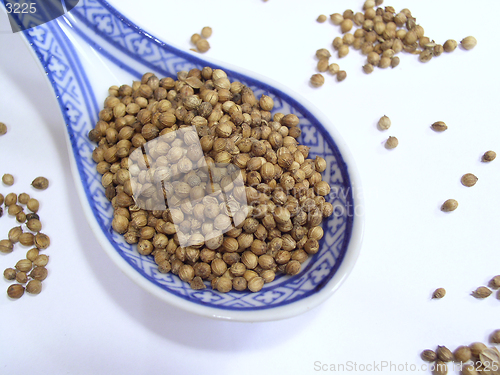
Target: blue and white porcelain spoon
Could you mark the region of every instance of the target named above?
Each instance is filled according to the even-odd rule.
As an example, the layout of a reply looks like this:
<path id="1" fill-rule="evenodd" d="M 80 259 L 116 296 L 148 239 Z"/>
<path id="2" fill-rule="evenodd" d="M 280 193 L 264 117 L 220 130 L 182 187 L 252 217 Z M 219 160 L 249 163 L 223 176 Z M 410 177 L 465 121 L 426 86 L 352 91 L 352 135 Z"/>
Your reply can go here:
<path id="1" fill-rule="evenodd" d="M 76 186 L 88 221 L 103 248 L 121 270 L 148 291 L 175 306 L 200 315 L 236 321 L 261 321 L 287 318 L 307 311 L 321 303 L 337 289 L 353 267 L 359 253 L 363 232 L 363 217 L 354 214 L 354 207 L 361 206 L 360 182 L 353 160 L 345 144 L 328 119 L 303 98 L 277 83 L 253 73 L 223 63 L 200 58 L 194 54 L 179 50 L 159 40 L 131 22 L 103 0 L 82 0 L 67 14 L 47 23 L 23 31 L 24 37 L 42 68 L 53 89 L 66 125 L 71 163 Z M 146 72 L 152 72 L 161 77 L 176 77 L 176 72 L 205 66 L 223 68 L 231 80 L 238 80 L 253 89 L 258 98 L 262 93 L 271 96 L 276 104 L 273 112 L 294 113 L 299 117 L 302 131 L 300 142 L 311 147 L 310 156 L 319 155 L 326 159 L 328 166 L 322 177 L 333 187 L 328 200 L 335 206 L 335 214 L 323 222 L 325 234 L 320 243 L 320 251 L 305 263 L 300 274 L 292 277 L 280 276 L 257 293 L 233 292 L 222 294 L 208 288 L 204 290 L 193 290 L 175 275 L 159 273 L 153 259 L 142 256 L 111 229 L 113 210 L 105 195 L 92 156 L 94 145 L 88 138 L 88 133 L 97 121 L 99 112 L 109 87 L 137 80 Z M 25 25 L 47 12 L 42 3 L 38 3 L 37 14 L 15 14 L 16 21 Z"/>

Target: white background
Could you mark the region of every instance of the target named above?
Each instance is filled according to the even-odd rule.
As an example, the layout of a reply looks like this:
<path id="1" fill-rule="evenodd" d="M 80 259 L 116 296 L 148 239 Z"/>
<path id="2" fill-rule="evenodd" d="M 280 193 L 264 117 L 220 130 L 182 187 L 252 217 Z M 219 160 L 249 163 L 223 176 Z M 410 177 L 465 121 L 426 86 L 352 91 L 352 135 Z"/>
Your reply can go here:
<path id="1" fill-rule="evenodd" d="M 341 84 L 325 72 L 326 84 L 320 89 L 311 88 L 308 82 L 317 62 L 314 56 L 316 49 L 329 46 L 340 30 L 329 22 L 317 24 L 317 15 L 361 9 L 362 1 L 353 1 L 227 0 L 203 1 L 113 0 L 123 13 L 163 40 L 188 51 L 190 35 L 207 25 L 213 27 L 212 48 L 206 55 L 269 76 L 308 98 L 330 118 L 353 152 L 362 180 L 365 197 L 366 231 L 361 254 L 352 274 L 334 296 L 313 311 L 284 321 L 250 324 L 209 320 L 173 308 L 144 292 L 117 269 L 100 247 L 82 213 L 70 173 L 63 121 L 50 89 L 19 35 L 11 35 L 3 13 L 0 18 L 0 120 L 8 124 L 9 132 L 0 139 L 0 175 L 11 172 L 17 180 L 12 189 L 0 184 L 0 193 L 25 191 L 40 200 L 43 229 L 51 238 L 49 274 L 41 294 L 12 301 L 0 292 L 0 374 L 216 374 L 315 374 L 315 360 L 324 364 L 354 362 L 363 365 L 384 362 L 421 365 L 420 350 L 441 345 L 451 347 L 485 340 L 498 325 L 499 300 L 493 296 L 480 302 L 468 294 L 499 273 L 499 211 L 500 159 L 488 164 L 480 162 L 481 154 L 490 149 L 500 152 L 498 48 L 497 18 L 500 13 L 500 2 L 408 0 L 384 4 L 410 9 L 430 38 L 438 42 L 473 35 L 479 40 L 476 49 L 467 52 L 459 49 L 422 65 L 414 55 L 400 53 L 400 66 L 366 75 L 362 72 L 363 56 L 355 50 L 338 62 L 349 76 Z M 12 254 L 0 256 L 0 269 L 13 266 L 27 251 L 19 246 Z M 37 193 L 28 184 L 40 174 L 51 180 L 50 189 Z M 444 214 L 438 208 L 448 197 L 458 199 L 460 206 L 454 213 Z M 475 173 L 480 180 L 472 189 L 461 186 L 459 177 L 468 172 Z M 7 215 L 0 219 L 0 237 L 5 238 L 15 220 Z M 392 128 L 382 133 L 375 124 L 384 113 L 392 119 Z M 391 152 L 382 147 L 388 135 L 398 136 L 401 145 Z M 429 126 L 440 119 L 450 126 L 445 133 L 434 133 Z M 436 287 L 446 287 L 448 294 L 443 300 L 429 300 Z M 6 290 L 9 284 L 0 279 L 0 290 Z"/>

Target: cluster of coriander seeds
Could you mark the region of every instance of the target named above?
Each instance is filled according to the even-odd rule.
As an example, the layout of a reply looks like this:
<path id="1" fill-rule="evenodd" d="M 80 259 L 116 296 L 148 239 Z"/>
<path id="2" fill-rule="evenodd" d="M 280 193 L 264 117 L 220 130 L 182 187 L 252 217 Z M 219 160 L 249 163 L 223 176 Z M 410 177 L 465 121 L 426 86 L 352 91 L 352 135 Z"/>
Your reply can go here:
<path id="1" fill-rule="evenodd" d="M 444 52 L 453 52 L 459 44 L 454 40 L 450 39 L 441 45 L 424 35 L 424 28 L 417 23 L 410 10 L 406 8 L 397 13 L 393 6 L 378 7 L 383 2 L 372 0 L 366 0 L 363 7 L 363 12 L 354 12 L 348 8 L 343 14 L 337 13 L 329 15 L 332 23 L 339 26 L 343 36 L 335 37 L 332 43 L 333 48 L 337 51 L 338 57 L 342 58 L 348 55 L 351 49 L 358 50 L 367 57 L 367 61 L 362 70 L 369 75 L 377 67 L 384 69 L 390 67 L 394 68 L 399 65 L 400 59 L 397 55 L 400 51 L 418 55 L 421 62 L 428 62 L 434 57 L 440 56 Z M 469 50 L 474 48 L 478 41 L 472 36 L 468 36 L 461 41 L 462 49 Z M 316 81 L 321 80 L 317 76 Z"/>
<path id="2" fill-rule="evenodd" d="M 277 272 L 293 275 L 300 273 L 302 263 L 319 250 L 319 241 L 323 236 L 322 219 L 333 214 L 333 205 L 325 200 L 330 191 L 330 185 L 320 175 L 328 166 L 322 157 L 309 158 L 309 147 L 297 143 L 301 133 L 298 117 L 293 114 L 271 113 L 275 104 L 271 97 L 263 95 L 258 99 L 250 88 L 237 81 L 231 82 L 224 71 L 207 67 L 178 72 L 176 80 L 169 77 L 160 79 L 148 72 L 134 84 L 111 87 L 95 128 L 89 132 L 89 138 L 99 144 L 92 153 L 107 196 L 114 208 L 113 229 L 122 234 L 129 244 L 136 244 L 140 254 L 153 256 L 160 273 L 172 272 L 195 289 L 204 289 L 206 280 L 215 289 L 221 292 L 249 290 L 253 292 L 261 290 L 264 284 L 273 281 Z M 141 180 L 141 172 L 132 170 L 131 154 L 157 139 L 153 154 L 149 153 L 146 164 L 160 166 L 158 159 L 166 159 L 169 170 L 156 171 L 150 171 L 154 182 L 162 181 L 166 210 L 155 209 L 161 199 L 151 181 Z M 188 150 L 194 143 L 190 136 L 168 141 L 161 140 L 171 132 L 181 133 L 195 127 L 203 155 L 202 159 Z M 244 207 L 230 207 L 230 201 L 224 201 L 218 191 L 233 183 L 235 195 L 247 201 Z M 200 167 L 200 159 L 209 169 L 210 178 L 203 172 L 194 173 L 193 168 Z M 230 175 L 239 172 L 243 185 L 239 186 Z M 226 165 L 217 175 L 213 166 Z M 177 176 L 175 183 L 169 184 L 169 176 Z M 145 199 L 135 196 L 134 189 L 140 192 Z M 180 209 L 170 207 L 172 200 Z M 189 232 L 191 238 L 183 238 Z M 182 246 L 185 240 L 190 246 Z"/>
<path id="3" fill-rule="evenodd" d="M 201 29 L 201 34 L 196 33 L 191 36 L 191 42 L 196 48 L 197 49 L 192 48 L 191 50 L 195 52 L 199 52 L 203 53 L 207 52 L 210 48 L 210 45 L 207 39 L 212 35 L 212 28 L 207 26 L 206 26 Z"/>
<path id="4" fill-rule="evenodd" d="M 426 349 L 421 353 L 421 357 L 424 361 L 432 363 L 432 374 L 448 374 L 448 362 L 454 362 L 460 365 L 461 374 L 466 375 L 477 375 L 484 373 L 498 374 L 500 370 L 500 351 L 495 347 L 489 347 L 485 344 L 481 342 L 475 342 L 467 346 L 465 345 L 457 347 L 453 352 L 445 346 L 438 346 L 436 350 Z M 496 330 L 490 335 L 489 342 L 496 345 L 500 343 L 500 330 Z"/>
<path id="5" fill-rule="evenodd" d="M 14 217 L 20 225 L 10 229 L 8 233 L 8 239 L 0 240 L 0 252 L 5 253 L 11 253 L 17 243 L 27 247 L 33 247 L 26 254 L 26 258 L 19 260 L 14 267 L 5 269 L 3 274 L 5 279 L 9 281 L 16 281 L 17 283 L 9 286 L 7 290 L 7 294 L 10 298 L 17 299 L 23 295 L 25 290 L 31 294 L 39 294 L 42 289 L 42 282 L 47 276 L 48 272 L 46 266 L 49 260 L 49 256 L 39 253 L 43 250 L 47 249 L 50 244 L 50 238 L 45 234 L 41 232 L 42 226 L 39 215 L 37 213 L 39 209 L 39 201 L 31 197 L 26 193 L 17 194 L 12 192 L 4 196 L 0 193 L 0 207 L 3 203 L 9 215 Z M 34 185 L 39 189 L 45 189 L 48 185 L 48 180 L 42 177 L 40 177 L 34 180 Z M 25 206 L 30 211 L 26 213 L 23 206 Z"/>

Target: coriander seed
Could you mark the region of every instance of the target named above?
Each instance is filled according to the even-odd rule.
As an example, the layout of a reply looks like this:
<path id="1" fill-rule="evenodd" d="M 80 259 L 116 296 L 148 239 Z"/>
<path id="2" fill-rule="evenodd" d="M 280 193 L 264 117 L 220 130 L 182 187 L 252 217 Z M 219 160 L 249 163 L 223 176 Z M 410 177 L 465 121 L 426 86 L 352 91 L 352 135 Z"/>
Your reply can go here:
<path id="1" fill-rule="evenodd" d="M 199 52 L 203 53 L 207 52 L 210 48 L 210 46 L 209 42 L 205 39 L 201 39 L 196 42 L 196 48 L 197 48 Z"/>
<path id="2" fill-rule="evenodd" d="M 396 56 L 394 56 L 391 60 L 391 68 L 394 68 L 398 66 L 400 62 L 400 58 Z"/>
<path id="3" fill-rule="evenodd" d="M 329 59 L 331 56 L 330 52 L 327 49 L 323 48 L 322 49 L 318 49 L 316 52 L 316 56 L 319 60 L 320 59 L 324 58 Z"/>
<path id="4" fill-rule="evenodd" d="M 372 73 L 374 69 L 373 65 L 368 63 L 363 66 L 363 71 L 367 74 L 368 74 Z"/>
<path id="5" fill-rule="evenodd" d="M 453 355 L 455 361 L 464 363 L 469 361 L 471 358 L 471 351 L 469 347 L 465 346 L 460 346 L 454 351 Z"/>
<path id="6" fill-rule="evenodd" d="M 319 15 L 317 19 L 317 22 L 322 23 L 324 23 L 327 19 L 326 15 L 322 15 L 324 14 L 320 15 Z"/>
<path id="7" fill-rule="evenodd" d="M 455 40 L 449 39 L 443 44 L 443 48 L 445 52 L 451 52 L 455 50 L 457 46 L 457 42 Z"/>
<path id="8" fill-rule="evenodd" d="M 493 151 L 489 151 L 485 152 L 482 158 L 482 161 L 485 162 L 489 162 L 493 161 L 496 157 L 496 153 Z"/>
<path id="9" fill-rule="evenodd" d="M 22 233 L 19 237 L 19 243 L 20 243 L 24 246 L 32 246 L 34 243 L 34 236 L 32 233 L 26 232 L 24 233 Z"/>
<path id="10" fill-rule="evenodd" d="M 35 294 L 35 295 L 40 293 L 42 289 L 42 283 L 38 280 L 34 279 L 30 281 L 29 281 L 26 287 L 26 291 L 31 294 Z"/>
<path id="11" fill-rule="evenodd" d="M 333 76 L 334 75 L 338 73 L 340 69 L 338 64 L 334 63 L 330 64 L 328 67 L 329 74 L 330 72 Z"/>
<path id="12" fill-rule="evenodd" d="M 34 199 L 35 198 L 30 198 L 27 204 L 27 208 L 34 213 L 36 213 L 37 212 L 39 208 L 39 204 L 38 200 Z"/>
<path id="13" fill-rule="evenodd" d="M 338 57 L 341 58 L 342 58 L 348 55 L 349 51 L 349 46 L 344 44 L 343 45 L 339 47 L 338 52 Z M 325 70 L 326 72 L 326 69 Z"/>
<path id="14" fill-rule="evenodd" d="M 439 288 L 435 290 L 432 295 L 432 299 L 439 299 L 443 298 L 446 294 L 446 290 L 443 288 Z"/>
<path id="15" fill-rule="evenodd" d="M 197 33 L 196 33 L 192 35 L 190 39 L 193 44 L 196 45 L 197 42 L 201 39 L 201 35 Z"/>
<path id="16" fill-rule="evenodd" d="M 340 24 L 341 28 L 341 32 L 343 33 L 347 33 L 348 32 L 352 29 L 353 25 L 353 21 L 350 19 L 344 19 Z"/>
<path id="17" fill-rule="evenodd" d="M 441 132 L 445 131 L 448 128 L 446 124 L 442 121 L 437 121 L 432 124 L 431 127 L 434 131 Z"/>
<path id="18" fill-rule="evenodd" d="M 331 20 L 334 25 L 339 25 L 344 21 L 344 17 L 340 14 L 338 13 L 333 13 L 335 14 L 331 14 L 330 17 Z"/>
<path id="19" fill-rule="evenodd" d="M 471 351 L 471 354 L 473 358 L 479 358 L 479 354 L 484 350 L 487 348 L 485 344 L 479 342 L 476 342 L 471 344 L 470 343 L 469 347 Z"/>
<path id="20" fill-rule="evenodd" d="M 22 259 L 18 261 L 15 266 L 16 269 L 22 272 L 27 272 L 31 270 L 32 268 L 32 262 L 28 259 Z"/>
<path id="21" fill-rule="evenodd" d="M 385 144 L 385 147 L 388 149 L 393 149 L 397 147 L 399 143 L 398 139 L 396 137 L 390 136 L 387 140 Z"/>
<path id="22" fill-rule="evenodd" d="M 453 354 L 447 347 L 443 346 L 438 346 L 436 352 L 438 360 L 442 361 L 443 362 L 448 362 L 453 361 Z"/>
<path id="23" fill-rule="evenodd" d="M 3 274 L 5 278 L 5 279 L 10 280 L 15 280 L 16 276 L 16 270 L 12 268 L 9 268 L 5 269 Z"/>
<path id="24" fill-rule="evenodd" d="M 478 179 L 475 175 L 471 173 L 466 173 L 468 174 L 463 175 L 461 179 L 461 183 L 465 186 L 467 187 L 471 187 L 475 185 L 478 180 Z"/>
<path id="25" fill-rule="evenodd" d="M 489 297 L 492 293 L 492 292 L 489 288 L 482 286 L 480 287 L 479 287 L 474 291 L 472 292 L 472 296 L 473 296 L 478 299 L 483 299 Z"/>
<path id="26" fill-rule="evenodd" d="M 42 281 L 45 280 L 48 274 L 48 272 L 46 268 L 44 267 L 36 267 L 30 272 L 29 276 L 34 279 Z M 167 262 L 168 264 L 168 261 L 165 261 L 161 263 Z M 161 269 L 159 267 L 159 269 L 161 273 Z"/>
<path id="27" fill-rule="evenodd" d="M 26 254 L 26 259 L 28 259 L 33 262 L 37 258 L 39 254 L 39 250 L 37 248 L 33 248 L 29 250 L 28 251 Z"/>
<path id="28" fill-rule="evenodd" d="M 205 26 L 201 31 L 201 36 L 204 38 L 209 38 L 212 34 L 212 28 L 207 26 Z"/>
<path id="29" fill-rule="evenodd" d="M 215 286 L 218 291 L 222 293 L 226 293 L 230 291 L 231 291 L 233 285 L 232 280 L 228 277 L 221 277 L 217 279 Z"/>
<path id="30" fill-rule="evenodd" d="M 11 253 L 13 250 L 13 243 L 9 240 L 0 240 L 0 252 L 3 253 Z"/>
<path id="31" fill-rule="evenodd" d="M 5 123 L 1 122 L 0 123 L 0 136 L 5 135 L 7 132 L 7 127 Z"/>
<path id="32" fill-rule="evenodd" d="M 491 334 L 490 339 L 491 343 L 498 344 L 500 343 L 500 330 L 496 330 Z"/>
<path id="33" fill-rule="evenodd" d="M 44 177 L 38 177 L 33 180 L 31 185 L 36 189 L 40 190 L 44 190 L 48 188 L 49 184 L 49 180 Z"/>
<path id="34" fill-rule="evenodd" d="M 444 212 L 451 212 L 457 209 L 458 205 L 458 202 L 454 199 L 449 199 L 445 201 L 441 207 L 441 210 Z"/>
<path id="35" fill-rule="evenodd" d="M 477 39 L 472 36 L 468 36 L 461 41 L 461 45 L 464 49 L 469 50 L 473 49 L 477 44 Z"/>
<path id="36" fill-rule="evenodd" d="M 500 275 L 499 275 L 492 278 L 489 283 L 490 288 L 495 289 L 499 289 L 500 287 Z"/>
<path id="37" fill-rule="evenodd" d="M 479 373 L 474 366 L 475 365 L 467 364 L 466 365 L 462 367 L 461 375 L 479 375 Z"/>
<path id="38" fill-rule="evenodd" d="M 7 290 L 7 294 L 10 298 L 17 299 L 21 297 L 24 293 L 24 289 L 25 290 L 23 286 L 19 284 L 14 284 L 10 286 L 9 286 Z"/>
<path id="39" fill-rule="evenodd" d="M 12 243 L 16 243 L 19 242 L 19 238 L 23 232 L 21 226 L 17 226 L 19 227 L 15 227 L 9 230 L 8 234 L 8 238 Z"/>
<path id="40" fill-rule="evenodd" d="M 13 205 L 17 203 L 17 195 L 14 193 L 10 193 L 6 195 L 4 201 L 6 207 Z"/>
<path id="41" fill-rule="evenodd" d="M 41 254 L 37 256 L 33 262 L 33 265 L 39 267 L 43 267 L 47 265 L 49 260 L 49 258 L 48 256 L 44 254 Z"/>
<path id="42" fill-rule="evenodd" d="M 257 292 L 261 290 L 264 284 L 264 280 L 262 277 L 258 276 L 253 278 L 249 281 L 247 286 L 249 290 L 253 292 Z"/>
<path id="43" fill-rule="evenodd" d="M 380 130 L 385 130 L 389 129 L 391 125 L 391 121 L 390 118 L 385 115 L 381 117 L 378 122 L 378 126 Z"/>
<path id="44" fill-rule="evenodd" d="M 2 177 L 2 181 L 5 185 L 10 186 L 12 186 L 14 183 L 14 177 L 10 174 L 4 174 Z"/>
<path id="45" fill-rule="evenodd" d="M 50 244 L 50 238 L 45 234 L 40 232 L 36 234 L 36 235 L 34 238 L 34 243 L 36 247 L 40 250 L 46 249 Z"/>
<path id="46" fill-rule="evenodd" d="M 437 355 L 436 354 L 433 350 L 427 349 L 428 350 L 424 350 L 421 354 L 421 358 L 425 361 L 429 362 L 433 362 L 437 359 Z"/>
<path id="47" fill-rule="evenodd" d="M 38 232 L 40 231 L 42 227 L 41 222 L 37 219 L 31 219 L 27 222 L 26 226 L 29 227 L 27 228 L 33 232 Z"/>
<path id="48" fill-rule="evenodd" d="M 320 58 L 317 64 L 317 68 L 319 72 L 326 72 L 328 69 L 329 64 L 328 59 L 324 58 Z"/>
<path id="49" fill-rule="evenodd" d="M 18 283 L 23 284 L 27 283 L 28 279 L 26 272 L 18 271 L 15 278 Z"/>
<path id="50" fill-rule="evenodd" d="M 325 81 L 325 80 L 322 74 L 316 73 L 318 74 L 313 74 L 311 77 L 310 82 L 313 87 L 319 87 L 323 85 Z"/>
<path id="51" fill-rule="evenodd" d="M 28 202 L 30 198 L 30 196 L 29 195 L 25 193 L 21 193 L 20 195 L 19 193 L 18 200 L 20 204 L 26 205 Z"/>
<path id="52" fill-rule="evenodd" d="M 346 79 L 347 75 L 346 71 L 342 70 L 338 71 L 336 75 L 338 83 L 339 82 L 340 82 Z"/>

